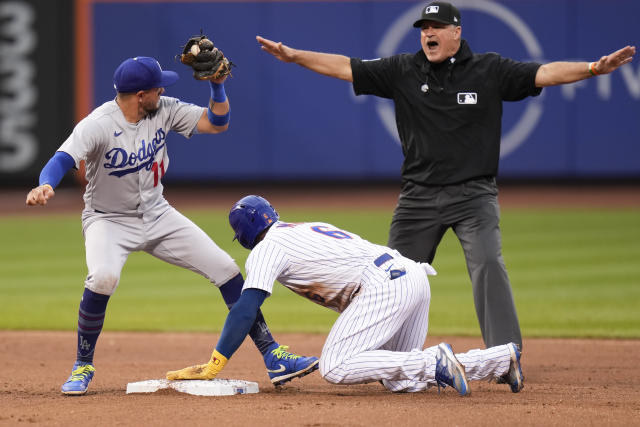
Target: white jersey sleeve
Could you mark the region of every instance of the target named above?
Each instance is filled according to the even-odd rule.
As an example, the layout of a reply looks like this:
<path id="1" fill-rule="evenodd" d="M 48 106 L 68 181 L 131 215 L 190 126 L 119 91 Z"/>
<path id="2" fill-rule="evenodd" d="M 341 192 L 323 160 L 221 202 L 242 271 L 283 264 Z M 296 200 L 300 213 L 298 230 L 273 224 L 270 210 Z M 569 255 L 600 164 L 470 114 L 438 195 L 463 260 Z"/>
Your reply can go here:
<path id="1" fill-rule="evenodd" d="M 287 269 L 288 259 L 286 252 L 277 244 L 271 241 L 261 241 L 250 253 L 245 265 L 247 276 L 243 290 L 244 288 L 254 288 L 263 290 L 271 294 L 272 292 L 274 283 L 281 274 Z"/>

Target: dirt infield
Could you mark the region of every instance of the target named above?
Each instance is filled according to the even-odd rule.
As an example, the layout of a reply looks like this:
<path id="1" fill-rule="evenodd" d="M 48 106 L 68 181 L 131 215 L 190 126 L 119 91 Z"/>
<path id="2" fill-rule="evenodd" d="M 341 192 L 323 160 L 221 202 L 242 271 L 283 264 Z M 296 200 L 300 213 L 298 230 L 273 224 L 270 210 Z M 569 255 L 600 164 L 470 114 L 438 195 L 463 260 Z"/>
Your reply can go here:
<path id="1" fill-rule="evenodd" d="M 223 377 L 256 381 L 261 389 L 259 394 L 220 397 L 198 397 L 167 390 L 147 395 L 126 395 L 127 382 L 161 378 L 166 371 L 206 361 L 218 336 L 211 334 L 186 334 L 115 333 L 107 330 L 101 335 L 96 358 L 96 376 L 87 395 L 79 397 L 62 396 L 58 389 L 67 377 L 75 355 L 76 334 L 71 332 L 36 332 L 0 331 L 0 425 L 82 425 L 105 426 L 119 425 L 164 426 L 188 425 L 249 426 L 332 426 L 451 425 L 487 426 L 506 425 L 640 425 L 640 340 L 585 340 L 525 339 L 523 358 L 525 390 L 513 395 L 507 386 L 482 382 L 472 382 L 472 396 L 463 399 L 449 388 L 439 395 L 435 389 L 413 394 L 395 394 L 388 392 L 378 383 L 354 386 L 336 386 L 325 382 L 317 372 L 277 390 L 270 384 L 260 356 L 250 343 L 243 344 L 223 373 Z M 215 188 L 167 188 L 166 197 L 177 208 L 228 208 L 241 196 L 252 193 L 264 195 L 278 207 L 378 207 L 393 209 L 398 195 L 397 186 L 311 188 L 227 187 Z M 599 187 L 543 186 L 513 187 L 501 186 L 500 199 L 502 207 L 640 207 L 640 186 L 603 186 Z M 35 216 L 82 211 L 81 190 L 71 188 L 59 190 L 55 199 L 45 208 L 25 208 L 26 191 L 0 191 L 0 214 Z M 295 352 L 319 356 L 325 335 L 280 334 L 274 331 L 275 336 Z M 434 345 L 443 340 L 450 342 L 458 352 L 484 346 L 479 338 L 429 337 L 426 345 Z"/>
<path id="2" fill-rule="evenodd" d="M 261 389 L 258 394 L 215 397 L 198 397 L 167 390 L 151 394 L 126 394 L 126 383 L 163 377 L 166 371 L 206 361 L 218 336 L 211 334 L 164 334 L 104 332 L 100 338 L 96 360 L 97 373 L 87 395 L 78 397 L 62 396 L 58 389 L 66 378 L 73 360 L 76 336 L 70 332 L 32 332 L 0 331 L 0 394 L 0 425 L 91 425 L 95 426 L 136 425 L 170 426 L 183 425 L 252 426 L 359 426 L 424 425 L 638 425 L 640 416 L 640 341 L 528 339 L 524 342 L 523 365 L 526 386 L 521 393 L 513 394 L 506 385 L 476 381 L 471 383 L 473 395 L 463 398 L 450 388 L 439 394 L 435 388 L 420 393 L 396 394 L 388 392 L 378 383 L 354 386 L 336 386 L 325 382 L 317 372 L 289 383 L 277 391 L 270 383 L 260 356 L 250 342 L 245 342 L 223 371 L 222 377 L 256 381 Z M 282 343 L 288 344 L 297 352 L 319 355 L 325 335 L 276 334 Z M 457 352 L 482 347 L 481 341 L 476 338 L 447 338 Z M 434 345 L 445 339 L 429 336 L 426 345 Z"/>

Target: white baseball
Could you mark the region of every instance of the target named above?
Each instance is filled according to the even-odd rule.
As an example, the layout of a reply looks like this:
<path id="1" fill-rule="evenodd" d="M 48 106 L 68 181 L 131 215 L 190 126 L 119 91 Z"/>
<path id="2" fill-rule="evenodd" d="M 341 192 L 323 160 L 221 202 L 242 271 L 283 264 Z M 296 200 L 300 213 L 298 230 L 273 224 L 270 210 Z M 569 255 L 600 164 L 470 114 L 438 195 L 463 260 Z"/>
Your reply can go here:
<path id="1" fill-rule="evenodd" d="M 195 57 L 200 51 L 200 49 L 198 45 L 197 44 L 193 44 L 190 49 L 190 51 Z"/>

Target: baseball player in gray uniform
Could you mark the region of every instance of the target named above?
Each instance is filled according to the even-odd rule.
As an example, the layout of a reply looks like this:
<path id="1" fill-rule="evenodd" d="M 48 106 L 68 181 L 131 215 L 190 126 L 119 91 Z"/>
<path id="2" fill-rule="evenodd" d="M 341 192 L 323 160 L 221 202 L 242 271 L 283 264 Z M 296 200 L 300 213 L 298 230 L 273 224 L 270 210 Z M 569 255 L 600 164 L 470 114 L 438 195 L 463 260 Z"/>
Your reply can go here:
<path id="1" fill-rule="evenodd" d="M 245 338 L 262 303 L 271 293 L 276 280 L 296 293 L 340 313 L 323 347 L 319 368 L 323 378 L 334 384 L 355 384 L 379 381 L 390 391 L 417 392 L 433 385 L 454 387 L 462 396 L 470 394 L 469 380 L 499 379 L 509 384 L 513 392 L 519 392 L 523 387 L 519 347 L 513 343 L 456 354 L 447 342 L 422 350 L 427 334 L 430 293 L 428 275 L 437 274 L 429 264 L 414 262 L 392 249 L 371 243 L 354 234 L 323 222 L 293 223 L 282 222 L 273 207 L 262 197 L 251 195 L 239 200 L 230 211 L 229 221 L 240 244 L 251 251 L 246 263 L 247 276 L 241 297 L 228 315 L 222 334 L 209 362 L 166 373 L 168 379 L 209 379 L 215 377 Z"/>
<path id="2" fill-rule="evenodd" d="M 169 166 L 167 138 L 169 132 L 174 131 L 188 138 L 195 133 L 213 134 L 225 131 L 229 124 L 229 103 L 224 88 L 225 77 L 209 81 L 211 96 L 209 107 L 205 108 L 162 95 L 165 88 L 179 80 L 176 72 L 162 70 L 158 61 L 149 57 L 135 57 L 123 61 L 114 73 L 115 99 L 102 104 L 76 125 L 72 133 L 42 170 L 39 186 L 30 191 L 26 201 L 27 205 L 45 205 L 54 195 L 54 189 L 68 170 L 85 160 L 87 184 L 84 196 L 85 207 L 82 213 L 82 222 L 88 271 L 79 310 L 77 356 L 71 375 L 62 387 L 63 394 L 85 394 L 95 371 L 93 360 L 96 343 L 103 326 L 108 300 L 117 288 L 122 268 L 129 254 L 135 251 L 144 251 L 169 263 L 192 270 L 208 279 L 219 288 L 228 307 L 232 307 L 238 299 L 244 282 L 238 266 L 228 254 L 219 248 L 205 232 L 171 206 L 163 196 L 162 178 Z M 277 385 L 317 369 L 318 361 L 316 357 L 302 357 L 291 353 L 274 341 L 260 312 L 252 323 L 250 335 L 263 356 L 272 382 Z"/>

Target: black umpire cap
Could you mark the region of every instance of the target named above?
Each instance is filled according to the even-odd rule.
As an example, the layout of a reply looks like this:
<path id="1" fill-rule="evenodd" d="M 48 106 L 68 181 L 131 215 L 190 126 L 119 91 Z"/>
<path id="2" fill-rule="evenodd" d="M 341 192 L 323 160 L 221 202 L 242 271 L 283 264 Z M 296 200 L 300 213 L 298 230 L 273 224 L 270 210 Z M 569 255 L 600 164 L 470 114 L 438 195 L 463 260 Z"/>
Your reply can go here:
<path id="1" fill-rule="evenodd" d="M 423 21 L 433 21 L 445 24 L 452 24 L 457 26 L 461 25 L 460 13 L 458 9 L 450 3 L 446 2 L 435 1 L 430 3 L 422 10 L 420 18 L 413 24 L 413 27 L 420 28 L 422 25 Z"/>

